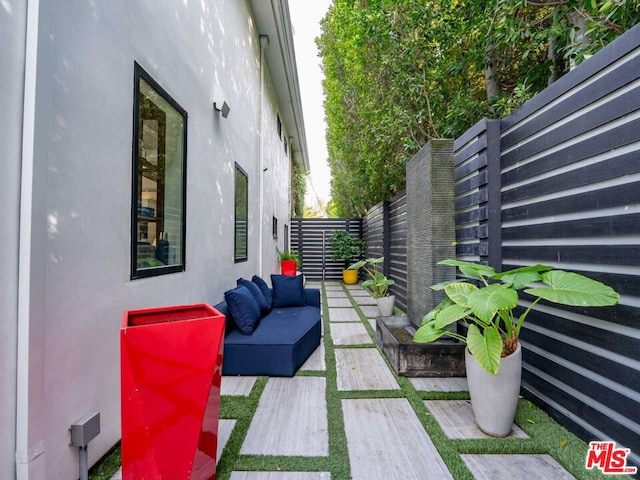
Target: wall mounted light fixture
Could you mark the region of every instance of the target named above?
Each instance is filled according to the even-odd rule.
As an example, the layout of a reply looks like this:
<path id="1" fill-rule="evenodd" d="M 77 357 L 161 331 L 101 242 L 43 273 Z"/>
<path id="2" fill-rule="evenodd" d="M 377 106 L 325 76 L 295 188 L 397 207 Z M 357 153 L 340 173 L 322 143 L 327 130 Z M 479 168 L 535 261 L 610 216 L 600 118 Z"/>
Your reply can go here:
<path id="1" fill-rule="evenodd" d="M 227 118 L 230 112 L 230 108 L 226 101 L 222 100 L 220 101 L 214 101 L 213 106 L 215 111 L 220 112 L 223 118 Z"/>

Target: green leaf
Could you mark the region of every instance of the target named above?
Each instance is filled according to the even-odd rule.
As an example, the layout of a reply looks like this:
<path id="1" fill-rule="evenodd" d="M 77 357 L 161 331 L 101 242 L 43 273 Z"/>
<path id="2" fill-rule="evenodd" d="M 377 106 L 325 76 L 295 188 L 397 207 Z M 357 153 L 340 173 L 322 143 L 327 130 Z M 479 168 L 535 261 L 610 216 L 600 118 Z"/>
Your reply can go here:
<path id="1" fill-rule="evenodd" d="M 381 258 L 370 258 L 365 261 L 369 263 L 372 264 L 378 264 L 383 262 L 384 261 L 384 257 L 379 257 Z"/>
<path id="2" fill-rule="evenodd" d="M 553 267 L 549 265 L 544 265 L 539 264 L 526 267 L 515 268 L 501 273 L 497 273 L 490 278 L 493 280 L 500 280 L 505 283 L 512 283 L 515 290 L 519 290 L 525 287 L 531 283 L 536 282 L 540 280 L 540 273 L 545 272 L 549 270 L 553 270 Z"/>
<path id="3" fill-rule="evenodd" d="M 431 286 L 430 289 L 436 291 L 444 290 L 444 288 L 448 285 L 452 283 L 457 283 L 460 281 L 456 280 L 447 280 L 449 281 L 442 282 Z"/>
<path id="4" fill-rule="evenodd" d="M 602 5 L 598 11 L 599 14 L 605 13 L 613 7 L 613 1 L 608 1 Z"/>
<path id="5" fill-rule="evenodd" d="M 362 267 L 366 264 L 366 260 L 362 260 L 353 264 L 348 267 L 349 270 L 356 270 Z"/>
<path id="6" fill-rule="evenodd" d="M 463 306 L 459 305 L 452 305 L 438 312 L 435 318 L 434 326 L 439 329 L 446 327 L 451 324 L 456 322 L 461 319 L 466 317 L 471 311 Z"/>
<path id="7" fill-rule="evenodd" d="M 467 344 L 470 352 L 484 369 L 490 373 L 495 375 L 498 371 L 503 347 L 502 343 L 502 339 L 497 329 L 489 328 L 484 329 L 484 335 L 475 324 L 470 324 L 467 334 Z"/>
<path id="8" fill-rule="evenodd" d="M 414 336 L 414 341 L 420 343 L 427 343 L 432 342 L 440 338 L 450 331 L 447 329 L 439 329 L 434 327 L 433 323 L 427 323 L 418 328 Z"/>
<path id="9" fill-rule="evenodd" d="M 555 270 L 544 273 L 541 280 L 550 287 L 533 288 L 525 290 L 525 293 L 559 304 L 574 306 L 610 306 L 618 304 L 619 294 L 610 287 L 587 277 L 572 272 L 568 272 L 560 270 Z"/>
<path id="10" fill-rule="evenodd" d="M 464 282 L 455 282 L 445 286 L 445 292 L 448 297 L 455 303 L 462 306 L 469 308 L 471 306 L 468 299 L 470 294 L 474 291 L 478 290 L 476 286 L 472 284 Z"/>
<path id="11" fill-rule="evenodd" d="M 495 274 L 495 270 L 492 267 L 475 263 L 462 261 L 451 259 L 448 259 L 438 262 L 438 265 L 454 266 L 459 268 L 462 273 L 473 278 L 480 279 L 483 277 L 490 277 Z"/>
<path id="12" fill-rule="evenodd" d="M 514 273 L 501 277 L 501 281 L 506 284 L 509 284 L 515 290 L 519 290 L 534 282 L 541 280 L 541 274 L 534 272 L 525 272 L 521 273 Z"/>
<path id="13" fill-rule="evenodd" d="M 509 310 L 515 307 L 518 301 L 518 296 L 516 291 L 500 284 L 493 284 L 483 288 L 478 289 L 470 294 L 468 299 L 469 305 L 475 315 L 483 321 L 489 323 L 498 310 Z"/>

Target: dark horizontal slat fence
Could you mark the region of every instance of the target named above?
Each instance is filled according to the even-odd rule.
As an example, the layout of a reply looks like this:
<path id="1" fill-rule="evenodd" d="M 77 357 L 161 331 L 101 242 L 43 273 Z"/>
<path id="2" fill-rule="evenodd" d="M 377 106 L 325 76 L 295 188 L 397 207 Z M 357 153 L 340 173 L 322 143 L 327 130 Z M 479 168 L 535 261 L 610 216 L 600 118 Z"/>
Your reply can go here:
<path id="1" fill-rule="evenodd" d="M 388 249 L 387 258 L 389 259 L 388 264 L 389 271 L 388 276 L 396 282 L 391 286 L 390 292 L 396 296 L 396 305 L 403 311 L 407 312 L 407 218 L 406 197 L 405 192 L 401 192 L 394 197 L 389 203 L 389 226 Z"/>
<path id="2" fill-rule="evenodd" d="M 385 257 L 384 267 L 384 274 L 396 283 L 390 287 L 390 294 L 396 295 L 396 306 L 405 312 L 407 308 L 407 250 L 406 246 L 407 234 L 406 201 L 405 193 L 401 192 L 390 201 L 383 201 L 371 208 L 363 219 L 363 237 L 366 243 L 366 257 L 373 258 Z"/>
<path id="3" fill-rule="evenodd" d="M 343 262 L 335 262 L 331 261 L 332 253 L 328 243 L 334 232 L 340 230 L 347 231 L 362 239 L 362 219 L 317 219 L 295 218 L 291 220 L 290 239 L 290 245 L 291 249 L 298 252 L 302 261 L 302 271 L 308 279 L 342 279 L 342 271 L 345 266 Z"/>
<path id="4" fill-rule="evenodd" d="M 619 306 L 600 309 L 575 309 L 548 305 L 535 307 L 520 335 L 524 349 L 523 393 L 587 440 L 610 438 L 631 449 L 634 464 L 640 461 L 640 422 L 634 414 L 640 406 L 640 328 L 637 321 L 640 316 L 640 158 L 640 26 L 531 100 L 514 114 L 499 122 L 483 120 L 455 141 L 456 215 L 457 258 L 491 264 L 499 270 L 542 262 L 584 274 L 613 286 L 622 296 Z"/>
<path id="5" fill-rule="evenodd" d="M 500 158 L 501 163 L 502 261 L 504 268 L 543 263 L 578 272 L 612 285 L 622 296 L 619 306 L 602 309 L 559 308 L 549 304 L 534 308 L 521 333 L 524 354 L 523 391 L 527 397 L 546 408 L 552 415 L 587 439 L 611 438 L 630 449 L 634 463 L 640 462 L 640 421 L 635 413 L 640 406 L 640 234 L 640 28 L 636 27 L 611 45 L 551 86 L 501 123 Z"/>
<path id="6" fill-rule="evenodd" d="M 481 120 L 454 142 L 455 183 L 456 255 L 460 259 L 490 264 L 499 270 L 542 262 L 581 273 L 612 286 L 622 295 L 618 307 L 582 309 L 537 304 L 520 334 L 524 350 L 523 395 L 545 408 L 552 416 L 587 440 L 612 439 L 631 450 L 630 462 L 640 465 L 640 323 L 640 100 L 640 24 L 535 97 L 505 120 Z M 398 306 L 406 310 L 406 200 L 403 194 L 373 207 L 362 222 L 369 256 L 386 256 L 385 273 L 396 281 L 392 291 L 398 296 Z M 319 271 L 309 256 L 317 249 L 317 240 L 301 251 L 310 273 Z M 292 246 L 296 240 L 296 221 L 292 223 Z M 321 228 L 340 228 L 337 223 Z M 527 300 L 523 298 L 521 308 L 527 308 Z"/>

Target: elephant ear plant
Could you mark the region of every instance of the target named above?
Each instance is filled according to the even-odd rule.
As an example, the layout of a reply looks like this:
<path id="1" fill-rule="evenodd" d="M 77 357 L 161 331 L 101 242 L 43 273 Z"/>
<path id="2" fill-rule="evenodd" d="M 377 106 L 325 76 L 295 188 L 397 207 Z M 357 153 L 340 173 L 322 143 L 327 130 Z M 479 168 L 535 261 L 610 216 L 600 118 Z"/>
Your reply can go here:
<path id="1" fill-rule="evenodd" d="M 363 287 L 372 289 L 372 294 L 374 298 L 378 299 L 386 296 L 388 292 L 389 287 L 395 283 L 394 280 L 388 279 L 383 273 L 378 270 L 378 266 L 384 262 L 384 257 L 378 258 L 371 258 L 357 262 L 349 266 L 348 270 L 358 270 L 359 268 L 363 268 L 369 278 L 362 283 Z"/>
<path id="2" fill-rule="evenodd" d="M 589 307 L 615 305 L 620 297 L 611 287 L 581 275 L 556 269 L 552 266 L 540 265 L 529 266 L 498 273 L 490 266 L 448 259 L 438 264 L 458 267 L 467 278 L 432 286 L 432 290 L 444 290 L 446 296 L 441 303 L 423 318 L 422 325 L 413 336 L 416 342 L 432 342 L 443 336 L 447 335 L 465 342 L 471 354 L 486 371 L 494 375 L 498 372 L 501 357 L 505 357 L 516 351 L 520 331 L 529 312 L 541 300 L 572 306 Z M 517 317 L 514 311 L 518 303 L 520 290 L 535 298 L 525 311 Z M 449 326 L 460 320 L 466 321 L 468 328 L 466 337 L 451 331 Z"/>

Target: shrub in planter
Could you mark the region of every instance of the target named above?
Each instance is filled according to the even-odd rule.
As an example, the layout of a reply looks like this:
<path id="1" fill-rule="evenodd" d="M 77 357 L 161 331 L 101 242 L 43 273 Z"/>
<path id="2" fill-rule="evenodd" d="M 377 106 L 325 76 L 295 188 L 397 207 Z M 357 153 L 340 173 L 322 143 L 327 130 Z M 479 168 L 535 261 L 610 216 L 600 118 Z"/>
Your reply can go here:
<path id="1" fill-rule="evenodd" d="M 619 296 L 611 287 L 581 275 L 556 269 L 552 266 L 540 265 L 529 266 L 498 273 L 492 267 L 449 259 L 438 264 L 456 267 L 469 279 L 460 279 L 432 286 L 433 290 L 444 290 L 446 296 L 440 304 L 425 316 L 414 337 L 415 342 L 432 342 L 445 335 L 459 339 L 467 344 L 467 373 L 472 404 L 479 427 L 487 433 L 498 436 L 509 435 L 515 412 L 520 383 L 521 355 L 518 339 L 524 321 L 534 306 L 542 300 L 564 305 L 587 307 L 616 305 Z M 513 355 L 518 356 L 517 367 L 510 367 L 517 385 L 506 385 L 500 376 L 502 362 Z M 497 414 L 502 413 L 511 418 L 501 422 L 509 427 L 493 428 L 485 423 L 488 410 L 495 408 Z M 519 298 L 519 291 L 530 295 L 534 300 L 519 317 L 515 312 Z M 451 331 L 447 326 L 462 320 L 469 326 L 465 336 Z M 511 391 L 511 399 L 493 399 L 491 392 L 506 391 Z M 475 386 L 482 387 L 483 393 L 474 394 Z M 481 396 L 489 402 L 479 408 Z M 478 379 L 471 373 L 477 371 L 483 377 Z M 468 362 L 477 362 L 479 367 L 470 366 Z M 495 387 L 492 382 L 498 382 Z"/>
<path id="2" fill-rule="evenodd" d="M 365 244 L 363 240 L 345 231 L 336 231 L 329 240 L 329 245 L 332 252 L 332 261 L 336 262 L 343 261 L 345 266 L 343 273 L 343 279 L 345 283 L 352 284 L 357 283 L 357 273 L 348 270 L 347 266 L 352 260 L 360 258 L 364 252 Z"/>

